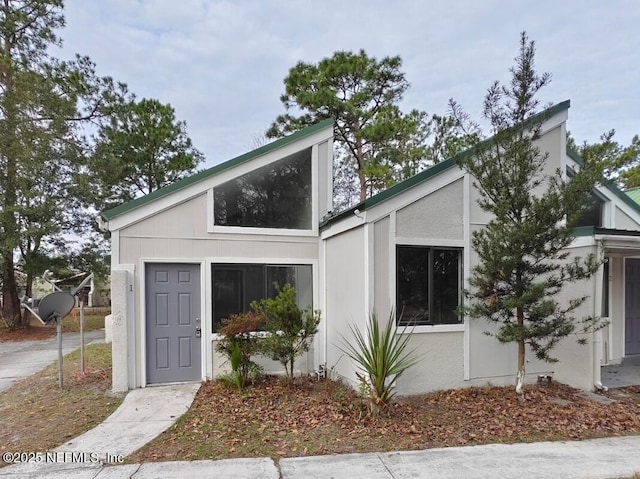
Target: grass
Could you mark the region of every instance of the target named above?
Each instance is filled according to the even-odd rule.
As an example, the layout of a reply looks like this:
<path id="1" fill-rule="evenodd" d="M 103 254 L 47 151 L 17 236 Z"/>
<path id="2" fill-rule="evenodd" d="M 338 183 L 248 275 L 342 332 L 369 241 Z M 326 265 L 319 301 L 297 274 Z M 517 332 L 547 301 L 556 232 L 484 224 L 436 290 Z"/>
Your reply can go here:
<path id="1" fill-rule="evenodd" d="M 572 440 L 640 433 L 640 386 L 609 392 L 616 404 L 605 405 L 580 397 L 578 390 L 554 383 L 527 387 L 527 402 L 519 404 L 512 387 L 471 388 L 436 392 L 431 394 L 401 398 L 393 402 L 388 416 L 372 417 L 356 392 L 336 382 L 301 379 L 290 389 L 281 379 L 270 377 L 240 392 L 219 382 L 207 382 L 203 384 L 190 409 L 175 425 L 127 459 L 131 462 L 142 462 L 176 460 L 220 459 L 239 457 L 271 457 L 276 460 L 282 457 L 365 452 L 425 449 L 429 448 L 494 443 L 509 443 L 554 440 Z"/>
<path id="2" fill-rule="evenodd" d="M 98 425 L 120 405 L 122 398 L 111 395 L 111 344 L 95 344 L 87 346 L 85 353 L 86 373 L 83 377 L 79 371 L 79 350 L 67 355 L 64 360 L 64 387 L 61 391 L 58 386 L 57 364 L 52 364 L 45 369 L 15 384 L 10 388 L 0 393 L 0 452 L 18 452 L 37 451 L 44 452 L 58 446 Z M 0 466 L 7 465 L 0 461 Z"/>
<path id="3" fill-rule="evenodd" d="M 105 318 L 106 315 L 110 314 L 110 308 L 85 308 L 84 313 L 84 331 L 90 331 L 104 328 Z M 62 322 L 63 328 L 63 332 L 80 332 L 80 319 L 79 308 L 75 308 Z"/>

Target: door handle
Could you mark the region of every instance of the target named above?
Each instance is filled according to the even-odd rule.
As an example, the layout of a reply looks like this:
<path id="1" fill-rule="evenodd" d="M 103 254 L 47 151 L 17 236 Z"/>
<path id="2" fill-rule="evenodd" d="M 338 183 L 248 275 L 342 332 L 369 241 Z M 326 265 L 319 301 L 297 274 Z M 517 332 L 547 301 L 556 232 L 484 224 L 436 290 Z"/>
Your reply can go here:
<path id="1" fill-rule="evenodd" d="M 196 327 L 195 334 L 196 338 L 200 338 L 201 336 L 201 329 L 200 327 Z"/>

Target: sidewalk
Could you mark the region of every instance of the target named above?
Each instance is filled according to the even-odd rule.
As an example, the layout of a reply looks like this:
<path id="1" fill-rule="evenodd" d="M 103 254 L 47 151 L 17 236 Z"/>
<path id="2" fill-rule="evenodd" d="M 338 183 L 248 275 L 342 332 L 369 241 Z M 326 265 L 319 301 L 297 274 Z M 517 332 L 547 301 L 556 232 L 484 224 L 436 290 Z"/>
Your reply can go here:
<path id="1" fill-rule="evenodd" d="M 266 479 L 343 479 L 407 479 L 411 478 L 456 479 L 460 478 L 475 479 L 506 478 L 531 479 L 607 479 L 630 478 L 640 470 L 640 436 L 569 442 L 550 442 L 523 444 L 474 446 L 401 452 L 320 456 L 281 459 L 278 463 L 269 458 L 233 459 L 214 461 L 185 461 L 106 466 L 99 464 L 80 464 L 62 463 L 34 466 L 29 464 L 0 469 L 0 478 L 101 479 L 201 478 Z M 123 430 L 123 442 L 128 432 Z"/>
<path id="2" fill-rule="evenodd" d="M 7 389 L 17 381 L 21 380 L 39 371 L 58 359 L 58 351 L 57 336 L 52 338 L 45 340 L 17 342 L 0 342 L 0 391 Z M 80 333 L 63 333 L 63 356 L 80 347 Z M 104 340 L 104 330 L 85 332 L 85 345 L 95 340 Z"/>

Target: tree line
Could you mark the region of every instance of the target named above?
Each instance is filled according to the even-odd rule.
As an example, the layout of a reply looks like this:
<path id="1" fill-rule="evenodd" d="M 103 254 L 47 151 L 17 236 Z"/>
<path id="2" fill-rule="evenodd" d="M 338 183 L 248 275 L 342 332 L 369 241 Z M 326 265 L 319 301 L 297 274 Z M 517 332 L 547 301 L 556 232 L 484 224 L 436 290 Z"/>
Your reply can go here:
<path id="1" fill-rule="evenodd" d="M 185 123 L 176 120 L 173 108 L 155 99 L 139 99 L 122 83 L 97 75 L 95 65 L 88 57 L 78 55 L 71 61 L 61 61 L 50 54 L 51 47 L 62 45 L 57 32 L 65 25 L 62 0 L 5 0 L 0 5 L 0 282 L 2 286 L 2 306 L 0 318 L 4 324 L 15 327 L 25 325 L 29 319 L 21 314 L 21 295 L 30 297 L 34 278 L 48 269 L 59 272 L 79 270 L 107 273 L 108 239 L 97 227 L 96 213 L 151 192 L 193 172 L 203 158 L 187 136 Z"/>

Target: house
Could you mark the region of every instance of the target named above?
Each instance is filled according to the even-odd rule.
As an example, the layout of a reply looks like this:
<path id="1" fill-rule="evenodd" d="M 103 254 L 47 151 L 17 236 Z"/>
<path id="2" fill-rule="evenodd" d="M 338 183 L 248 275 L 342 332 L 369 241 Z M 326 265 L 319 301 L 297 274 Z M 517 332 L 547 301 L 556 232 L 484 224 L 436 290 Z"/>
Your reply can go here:
<path id="1" fill-rule="evenodd" d="M 217 326 L 230 314 L 247 310 L 250 302 L 273 294 L 273 282 L 291 283 L 297 290 L 299 304 L 321 310 L 321 325 L 309 353 L 298 361 L 295 368 L 303 374 L 325 367 L 331 376 L 355 383 L 354 366 L 340 348 L 342 337 L 350 338 L 349 324 L 365 328 L 366 316 L 374 310 L 383 321 L 396 309 L 420 320 L 409 341 L 421 355 L 421 361 L 398 381 L 399 394 L 420 393 L 442 388 L 513 383 L 516 366 L 516 346 L 502 344 L 483 333 L 491 327 L 486 322 L 460 317 L 455 312 L 476 257 L 470 243 L 472 232 L 488 222 L 487 214 L 477 206 L 478 193 L 469 176 L 450 158 L 370 198 L 350 210 L 332 215 L 332 121 L 324 121 L 102 214 L 112 234 L 113 380 L 116 391 L 152 384 L 213 378 L 227 367 L 214 348 Z M 534 381 L 538 374 L 553 374 L 555 379 L 587 390 L 600 387 L 600 366 L 619 363 L 628 355 L 640 353 L 640 300 L 640 212 L 640 206 L 614 187 L 598 186 L 570 249 L 573 255 L 604 251 L 607 261 L 590 281 L 568 286 L 562 293 L 569 299 L 587 291 L 590 296 L 578 313 L 602 315 L 610 320 L 607 328 L 582 335 L 586 346 L 567 338 L 554 350 L 560 362 L 548 365 L 528 355 L 527 378 Z M 568 100 L 547 110 L 538 147 L 548 153 L 547 170 L 578 168 L 581 158 L 566 147 L 566 123 L 570 106 Z M 279 365 L 264 359 L 265 370 L 277 372 Z"/>
<path id="2" fill-rule="evenodd" d="M 625 190 L 625 193 L 635 202 L 639 204 L 640 204 L 640 187 L 636 187 Z"/>
<path id="3" fill-rule="evenodd" d="M 79 273 L 69 277 L 60 279 L 46 279 L 39 277 L 34 278 L 32 298 L 36 306 L 42 298 L 52 292 L 57 288 L 64 291 L 72 291 L 87 275 L 87 273 Z M 100 278 L 92 277 L 89 283 L 79 293 L 79 300 L 84 301 L 84 305 L 89 308 L 96 307 L 109 307 L 110 303 L 110 282 L 109 278 Z"/>

